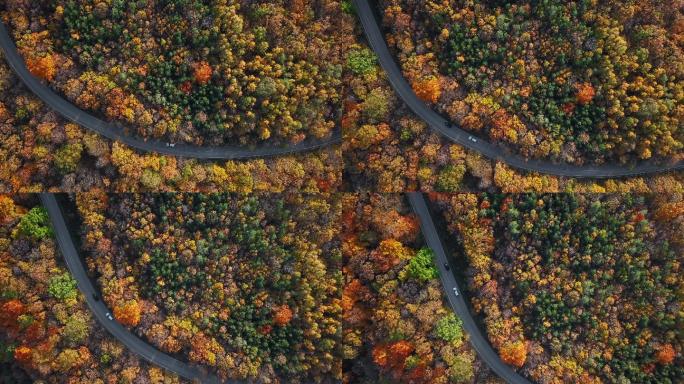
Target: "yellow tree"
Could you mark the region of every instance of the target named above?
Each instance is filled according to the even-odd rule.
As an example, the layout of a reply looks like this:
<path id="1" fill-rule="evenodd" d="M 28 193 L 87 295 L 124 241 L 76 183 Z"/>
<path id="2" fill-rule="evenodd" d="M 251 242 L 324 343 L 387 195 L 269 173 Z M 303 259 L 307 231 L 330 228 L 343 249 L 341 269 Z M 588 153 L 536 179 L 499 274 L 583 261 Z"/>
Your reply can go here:
<path id="1" fill-rule="evenodd" d="M 131 300 L 119 305 L 115 306 L 114 311 L 114 315 L 119 322 L 124 325 L 129 326 L 137 326 L 140 321 L 141 312 L 139 304 L 136 300 Z"/>

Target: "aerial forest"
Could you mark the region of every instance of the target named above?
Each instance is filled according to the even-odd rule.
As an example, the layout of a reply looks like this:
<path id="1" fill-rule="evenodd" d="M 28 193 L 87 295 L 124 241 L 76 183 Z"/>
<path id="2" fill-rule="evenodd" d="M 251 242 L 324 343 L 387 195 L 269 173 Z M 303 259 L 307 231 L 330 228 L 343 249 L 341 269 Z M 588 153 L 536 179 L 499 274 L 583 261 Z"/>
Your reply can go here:
<path id="1" fill-rule="evenodd" d="M 471 346 L 469 336 L 451 304 L 432 250 L 426 246 L 416 217 L 401 194 L 107 194 L 97 191 L 64 196 L 61 201 L 84 265 L 97 289 L 98 297 L 116 321 L 153 348 L 220 378 L 269 383 L 389 383 L 424 384 L 501 383 Z M 683 283 L 682 279 L 684 206 L 681 195 L 640 194 L 456 194 L 434 193 L 426 195 L 440 236 L 460 292 L 499 359 L 533 383 L 620 383 L 677 384 L 684 378 Z M 0 201 L 0 379 L 13 384 L 41 380 L 50 383 L 182 383 L 174 375 L 146 362 L 118 342 L 95 320 L 61 255 L 49 217 L 34 195 L 1 196 Z"/>
<path id="2" fill-rule="evenodd" d="M 156 348 L 177 358 L 203 367 L 220 378 L 277 383 L 332 383 L 340 378 L 339 339 L 341 335 L 341 253 L 338 242 L 339 199 L 332 195 L 305 195 L 155 194 L 111 195 L 92 193 L 77 195 L 77 207 L 83 222 L 82 237 L 88 264 L 99 285 L 104 302 L 111 308 L 115 319 L 139 335 Z"/>
<path id="3" fill-rule="evenodd" d="M 497 379 L 478 358 L 468 342 L 460 320 L 446 303 L 431 250 L 422 244 L 418 222 L 400 195 L 368 194 L 346 194 L 343 201 L 342 226 L 342 244 L 344 283 L 342 306 L 344 311 L 343 334 L 344 383 L 416 383 L 498 383 Z"/>
<path id="4" fill-rule="evenodd" d="M 452 192 L 477 190 L 511 192 L 651 192 L 684 190 L 681 172 L 635 176 L 623 179 L 587 180 L 524 172 L 483 156 L 436 134 L 396 96 L 372 49 L 367 44 L 351 1 L 81 1 L 45 1 L 7 0 L 0 14 L 28 67 L 37 78 L 79 108 L 117 125 L 116 132 L 139 138 L 198 145 L 206 148 L 227 145 L 249 148 L 289 145 L 328 137 L 339 128 L 343 144 L 311 152 L 247 160 L 201 160 L 138 150 L 68 121 L 27 90 L 4 61 L 0 59 L 0 192 L 107 190 L 125 192 L 152 191 L 213 192 L 352 191 L 403 192 L 409 190 Z M 567 94 L 562 97 L 531 89 L 550 83 L 536 73 L 549 45 L 567 49 L 568 43 L 526 47 L 521 53 L 530 57 L 524 77 L 497 71 L 476 76 L 492 77 L 484 88 L 470 89 L 457 70 L 449 75 L 441 64 L 453 62 L 436 50 L 446 46 L 428 13 L 448 12 L 451 18 L 440 17 L 447 31 L 461 13 L 452 1 L 439 6 L 380 1 L 389 46 L 417 95 L 456 124 L 502 146 L 502 151 L 569 164 L 610 163 L 630 165 L 649 158 L 664 166 L 681 158 L 682 80 L 669 73 L 678 70 L 680 18 L 671 4 L 650 13 L 630 4 L 620 16 L 625 25 L 637 24 L 629 15 L 639 14 L 643 30 L 660 39 L 634 39 L 619 31 L 629 44 L 626 53 L 647 75 L 619 72 L 638 89 L 615 90 L 612 81 L 602 84 L 598 74 L 583 78 L 571 68 L 558 75 L 556 88 Z M 532 9 L 505 16 L 523 6 L 489 2 L 476 13 L 462 9 L 474 21 L 486 19 L 484 30 L 494 28 L 498 11 L 509 27 L 531 36 L 546 28 L 528 20 L 537 17 Z M 598 124 L 588 124 L 584 112 L 600 108 L 626 116 L 602 119 Z M 559 18 L 573 20 L 574 10 L 558 7 Z M 552 104 L 571 111 L 548 118 Z M 585 84 L 583 100 L 593 93 L 590 101 L 580 102 L 578 85 Z M 596 47 L 596 60 L 607 60 L 602 47 Z M 574 40 L 597 41 L 601 39 L 577 35 Z M 655 68 L 665 68 L 667 76 L 655 75 Z M 608 109 L 608 98 L 622 104 Z M 540 107 L 532 113 L 532 97 Z M 504 43 L 487 40 L 485 47 Z"/>
<path id="5" fill-rule="evenodd" d="M 482 317 L 489 339 L 504 361 L 536 383 L 580 382 L 585 383 L 642 383 L 675 384 L 684 380 L 684 363 L 682 359 L 684 287 L 682 277 L 684 218 L 684 206 L 681 196 L 642 195 L 508 194 L 433 195 L 443 214 L 453 238 L 450 242 L 460 250 L 467 264 L 467 280 L 474 310 Z"/>
<path id="6" fill-rule="evenodd" d="M 442 137 L 411 111 L 395 93 L 371 48 L 360 39 L 350 50 L 347 60 L 352 77 L 349 84 L 349 98 L 345 104 L 341 122 L 345 135 L 342 146 L 342 154 L 344 161 L 342 188 L 347 191 L 368 191 L 398 193 L 413 190 L 429 192 L 499 191 L 510 193 L 526 192 L 639 193 L 657 192 L 680 193 L 684 188 L 682 172 L 663 173 L 611 179 L 578 179 L 523 171 L 511 167 L 499 160 L 493 160 Z M 469 7 L 457 7 L 453 1 L 435 2 L 384 1 L 379 3 L 386 33 L 385 37 L 395 59 L 401 64 L 404 76 L 419 98 L 451 121 L 452 125 L 470 130 L 475 136 L 501 146 L 501 152 L 571 165 L 622 164 L 627 167 L 644 160 L 655 161 L 665 166 L 682 158 L 682 84 L 681 78 L 668 80 L 675 87 L 669 92 L 652 90 L 668 100 L 662 100 L 663 106 L 653 109 L 670 111 L 656 131 L 655 121 L 641 119 L 649 128 L 628 130 L 620 127 L 610 128 L 601 126 L 607 119 L 590 129 L 585 123 L 583 135 L 578 124 L 563 120 L 563 124 L 571 126 L 561 134 L 546 128 L 541 128 L 510 111 L 497 97 L 511 99 L 517 83 L 521 78 L 517 75 L 508 80 L 487 80 L 488 85 L 482 92 L 491 90 L 492 95 L 467 90 L 467 85 L 457 74 L 451 75 L 441 72 L 442 64 L 453 62 L 438 55 L 435 48 L 440 40 L 429 32 L 426 13 L 465 8 L 462 13 L 470 17 L 476 17 Z M 579 105 L 573 88 L 567 98 L 579 110 L 596 107 Z M 441 19 L 456 25 L 461 13 L 452 11 Z M 652 156 L 643 159 L 638 152 L 647 145 Z M 645 96 L 644 106 L 662 103 L 652 97 Z M 482 76 L 499 75 L 488 67 L 482 67 Z M 594 136 L 594 142 L 581 145 L 572 142 Z M 665 64 L 676 68 L 683 60 L 674 58 Z M 496 22 L 495 17 L 477 13 L 489 23 Z M 504 2 L 485 2 L 492 5 L 503 4 L 496 12 L 504 12 Z M 516 134 L 516 143 L 508 142 L 506 137 Z M 507 133 L 501 137 L 489 137 L 490 130 L 496 136 L 501 134 L 503 128 Z M 595 101 L 603 100 L 601 91 L 596 91 Z M 489 8 L 472 4 L 480 13 Z M 574 79 L 567 70 L 567 81 Z M 619 149 L 613 141 L 622 143 Z"/>
<path id="7" fill-rule="evenodd" d="M 391 31 L 390 42 L 407 78 L 421 98 L 449 118 L 455 124 L 526 157 L 547 159 L 574 164 L 615 162 L 626 163 L 650 159 L 665 161 L 682 158 L 684 143 L 684 13 L 678 0 L 657 1 L 559 0 L 529 1 L 433 1 L 387 0 L 382 2 L 385 26 Z"/>
<path id="8" fill-rule="evenodd" d="M 0 192 L 10 193 L 54 190 L 66 192 L 89 191 L 95 189 L 126 192 L 139 191 L 220 191 L 246 193 L 261 191 L 276 192 L 300 190 L 311 192 L 326 192 L 336 189 L 341 182 L 341 156 L 338 148 L 273 158 L 247 160 L 207 161 L 137 151 L 119 142 L 109 140 L 76 124 L 68 122 L 30 93 L 8 67 L 4 60 L 0 60 Z"/>
<path id="9" fill-rule="evenodd" d="M 91 0 L 29 1 L 8 1 L 6 12 L 13 36 L 31 71 L 79 107 L 121 125 L 129 134 L 208 146 L 225 144 L 246 145 L 262 143 L 277 144 L 296 143 L 308 138 L 327 138 L 335 127 L 342 96 L 343 59 L 354 35 L 348 34 L 350 18 L 340 17 L 342 11 L 337 1 L 303 1 L 177 0 L 95 1 Z"/>
<path id="10" fill-rule="evenodd" d="M 54 384 L 71 383 L 159 383 L 178 384 L 182 382 L 178 378 L 158 367 L 150 365 L 141 360 L 108 334 L 93 317 L 73 279 L 64 265 L 45 211 L 39 204 L 36 195 L 17 195 L 11 197 L 0 194 L 0 383 L 21 384 L 40 382 Z"/>

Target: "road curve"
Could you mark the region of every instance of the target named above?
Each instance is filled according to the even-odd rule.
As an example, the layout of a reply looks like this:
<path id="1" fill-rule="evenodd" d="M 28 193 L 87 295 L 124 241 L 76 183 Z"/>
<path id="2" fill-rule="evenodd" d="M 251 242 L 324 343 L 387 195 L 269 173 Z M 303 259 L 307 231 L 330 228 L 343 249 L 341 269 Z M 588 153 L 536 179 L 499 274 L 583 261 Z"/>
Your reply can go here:
<path id="1" fill-rule="evenodd" d="M 5 58 L 11 68 L 28 89 L 47 105 L 67 119 L 75 123 L 112 140 L 117 141 L 139 150 L 147 152 L 154 152 L 166 155 L 209 160 L 232 160 L 278 156 L 316 150 L 341 142 L 341 131 L 339 127 L 335 128 L 330 137 L 323 140 L 309 139 L 297 144 L 285 146 L 257 146 L 251 147 L 229 146 L 198 146 L 182 143 L 178 143 L 173 146 L 166 142 L 154 139 L 142 139 L 124 134 L 124 128 L 120 125 L 104 121 L 80 109 L 60 96 L 30 73 L 23 59 L 18 52 L 14 43 L 4 23 L 0 19 L 0 48 L 4 51 Z"/>
<path id="2" fill-rule="evenodd" d="M 112 313 L 101 300 L 94 300 L 96 295 L 100 297 L 96 289 L 90 280 L 73 242 L 65 221 L 61 208 L 54 195 L 49 193 L 42 193 L 39 198 L 50 218 L 57 242 L 63 257 L 72 276 L 77 282 L 78 287 L 85 298 L 88 306 L 96 319 L 111 335 L 124 345 L 132 352 L 149 362 L 188 380 L 195 382 L 217 384 L 222 383 L 217 377 L 208 375 L 196 367 L 180 361 L 156 349 L 136 336 L 116 321 L 108 319 L 107 315 Z M 241 383 L 237 381 L 225 381 L 225 383 Z"/>
<path id="3" fill-rule="evenodd" d="M 559 176 L 581 178 L 610 178 L 641 175 L 646 174 L 684 169 L 684 160 L 675 163 L 665 164 L 657 164 L 651 161 L 642 162 L 632 166 L 615 164 L 593 165 L 586 165 L 580 166 L 568 164 L 560 164 L 542 160 L 526 159 L 516 154 L 504 153 L 503 149 L 464 130 L 454 125 L 426 105 L 415 93 L 403 76 L 401 70 L 395 61 L 387 45 L 368 0 L 353 0 L 355 8 L 370 46 L 375 53 L 381 66 L 384 70 L 392 87 L 396 93 L 416 115 L 426 122 L 430 128 L 454 142 L 493 160 L 499 161 L 517 169 Z"/>
<path id="4" fill-rule="evenodd" d="M 445 250 L 441 242 L 425 200 L 422 194 L 418 192 L 407 193 L 408 199 L 414 213 L 418 216 L 423 236 L 427 244 L 433 251 L 445 294 L 452 309 L 463 322 L 463 327 L 469 335 L 469 340 L 481 359 L 500 377 L 508 383 L 513 384 L 531 384 L 531 382 L 520 375 L 501 360 L 499 356 L 493 349 L 473 318 L 466 303 L 463 293 L 466 291 L 460 289 L 454 276 L 445 266 L 449 263 Z"/>

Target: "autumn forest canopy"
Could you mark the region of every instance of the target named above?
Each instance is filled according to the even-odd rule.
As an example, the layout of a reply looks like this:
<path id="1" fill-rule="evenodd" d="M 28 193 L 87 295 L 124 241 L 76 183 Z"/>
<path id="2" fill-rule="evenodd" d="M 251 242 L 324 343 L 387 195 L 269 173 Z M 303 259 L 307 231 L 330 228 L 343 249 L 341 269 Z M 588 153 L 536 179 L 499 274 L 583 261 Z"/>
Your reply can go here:
<path id="1" fill-rule="evenodd" d="M 568 194 L 548 195 L 525 194 L 515 195 L 482 194 L 438 198 L 451 231 L 458 238 L 468 264 L 468 282 L 474 308 L 483 317 L 490 340 L 504 361 L 514 366 L 535 382 L 548 383 L 564 380 L 587 383 L 677 383 L 684 379 L 682 317 L 683 306 L 681 267 L 684 256 L 681 232 L 684 227 L 684 206 L 680 197 L 575 195 Z"/>
<path id="2" fill-rule="evenodd" d="M 75 281 L 68 272 L 53 236 L 47 213 L 39 204 L 36 195 L 14 196 L 10 197 L 2 195 L 0 199 L 0 382 L 10 384 L 20 384 L 36 382 L 62 383 L 77 380 L 81 382 L 112 382 L 131 383 L 137 381 L 178 383 L 177 378 L 160 368 L 146 363 L 108 334 L 93 317 Z"/>
<path id="3" fill-rule="evenodd" d="M 386 26 L 392 31 L 390 43 L 394 44 L 405 73 L 418 91 L 418 95 L 450 118 L 452 122 L 528 157 L 558 160 L 575 164 L 613 161 L 624 163 L 636 160 L 681 158 L 684 141 L 684 52 L 684 15 L 679 1 L 544 0 L 540 1 L 435 1 L 383 0 Z"/>
<path id="4" fill-rule="evenodd" d="M 343 272 L 345 280 L 342 299 L 343 315 L 343 347 L 344 382 L 349 383 L 491 383 L 495 378 L 479 360 L 467 340 L 461 321 L 451 310 L 444 297 L 431 250 L 422 243 L 418 223 L 401 195 L 383 194 L 351 194 L 344 197 L 342 219 L 343 227 L 342 238 Z"/>
<path id="5" fill-rule="evenodd" d="M 203 145 L 270 143 L 295 143 L 307 138 L 327 138 L 335 126 L 342 95 L 342 62 L 348 37 L 339 33 L 345 20 L 334 16 L 341 11 L 336 2 L 295 1 L 291 6 L 284 2 L 224 0 L 198 1 L 192 0 L 82 1 L 67 0 L 63 1 L 10 1 L 7 8 L 14 37 L 32 73 L 44 80 L 78 106 L 129 128 L 132 134 Z"/>
<path id="6" fill-rule="evenodd" d="M 399 193 L 409 190 L 456 192 L 471 190 L 612 192 L 682 191 L 682 173 L 650 174 L 621 179 L 581 180 L 521 171 L 440 136 L 409 109 L 393 90 L 372 49 L 368 46 L 350 0 L 226 1 L 45 1 L 7 0 L 0 15 L 30 72 L 76 107 L 117 125 L 112 130 L 141 140 L 160 139 L 173 153 L 172 143 L 187 143 L 214 150 L 221 145 L 238 146 L 249 152 L 257 146 L 281 147 L 309 140 L 327 140 L 337 126 L 343 143 L 308 152 L 245 160 L 201 160 L 136 149 L 66 119 L 26 88 L 5 60 L 0 60 L 0 192 L 56 191 L 78 192 L 98 188 L 108 191 L 215 191 L 248 193 L 256 191 L 370 191 Z M 681 157 L 681 12 L 671 0 L 655 8 L 631 1 L 618 12 L 607 12 L 603 1 L 585 5 L 581 16 L 576 4 L 501 2 L 471 3 L 387 1 L 378 4 L 387 32 L 384 36 L 416 94 L 456 124 L 526 157 L 579 164 L 618 163 L 630 167 L 637 159 L 654 159 L 666 167 Z M 481 52 L 498 57 L 501 47 L 507 48 L 504 59 L 478 66 L 457 60 L 461 56 L 474 60 Z M 570 64 L 571 49 L 580 42 L 588 42 L 577 53 L 591 58 L 591 66 L 581 70 Z M 587 26 L 570 34 L 546 32 L 569 22 Z M 618 56 L 606 48 L 616 40 Z M 470 84 L 473 77 L 482 80 L 482 86 Z"/>
<path id="7" fill-rule="evenodd" d="M 443 287 L 434 253 L 425 245 L 418 220 L 401 194 L 108 194 L 93 192 L 60 198 L 89 273 L 113 319 L 158 350 L 222 378 L 309 383 L 497 383 L 497 377 L 472 348 L 462 320 L 447 299 L 452 287 Z M 450 259 L 451 269 L 485 336 L 503 362 L 535 383 L 679 383 L 684 376 L 682 356 L 682 238 L 684 205 L 680 196 L 569 194 L 436 194 L 429 194 L 435 222 Z M 63 260 L 46 210 L 38 204 L 36 195 L 0 196 L 0 377 L 16 378 L 27 375 L 57 383 L 70 379 L 124 376 L 127 383 L 173 375 L 141 360 L 99 328 Z"/>
<path id="8" fill-rule="evenodd" d="M 339 212 L 337 199 L 314 195 L 270 195 L 241 197 L 222 194 L 151 194 L 147 195 L 82 195 L 77 202 L 85 224 L 83 235 L 102 290 L 103 298 L 113 309 L 113 314 L 121 323 L 142 333 L 151 344 L 163 351 L 204 366 L 221 377 L 254 380 L 258 378 L 291 382 L 305 381 L 330 382 L 339 376 L 338 341 L 340 330 L 340 252 L 336 243 L 336 223 Z"/>
<path id="9" fill-rule="evenodd" d="M 684 0 L 0 0 L 0 197 L 0 384 L 181 384 L 236 381 L 259 384 L 499 384 L 523 378 L 533 384 L 684 384 Z"/>

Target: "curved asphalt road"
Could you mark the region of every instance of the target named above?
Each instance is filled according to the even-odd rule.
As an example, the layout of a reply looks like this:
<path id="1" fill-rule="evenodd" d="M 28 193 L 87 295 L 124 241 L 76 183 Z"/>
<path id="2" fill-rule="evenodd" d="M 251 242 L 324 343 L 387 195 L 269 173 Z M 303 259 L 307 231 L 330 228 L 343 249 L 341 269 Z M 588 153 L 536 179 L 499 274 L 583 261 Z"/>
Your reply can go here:
<path id="1" fill-rule="evenodd" d="M 546 161 L 531 159 L 527 160 L 519 155 L 504 153 L 502 148 L 477 137 L 460 128 L 453 125 L 426 105 L 423 101 L 418 98 L 409 84 L 405 79 L 400 69 L 389 50 L 371 7 L 370 0 L 353 0 L 354 4 L 365 33 L 367 40 L 384 70 L 393 89 L 412 111 L 428 124 L 430 128 L 456 143 L 496 161 L 500 161 L 518 169 L 560 176 L 582 178 L 609 178 L 640 175 L 652 173 L 684 169 L 684 160 L 676 163 L 664 164 L 656 164 L 652 161 L 642 162 L 633 166 L 614 164 L 579 166 L 567 164 L 558 164 Z"/>
<path id="2" fill-rule="evenodd" d="M 211 146 L 205 147 L 179 143 L 172 146 L 166 142 L 154 139 L 141 139 L 124 134 L 124 128 L 116 124 L 106 122 L 80 109 L 57 94 L 30 73 L 11 38 L 5 25 L 0 19 L 0 47 L 3 51 L 7 62 L 23 83 L 40 99 L 47 105 L 69 120 L 112 140 L 120 142 L 142 151 L 159 153 L 167 155 L 209 160 L 219 160 L 242 159 L 276 156 L 315 150 L 337 143 L 341 141 L 341 131 L 339 127 L 335 128 L 330 137 L 322 140 L 310 139 L 297 144 L 286 146 L 259 146 L 253 147 L 227 146 Z"/>
<path id="3" fill-rule="evenodd" d="M 479 328 L 472 316 L 469 309 L 453 274 L 444 267 L 448 264 L 448 259 L 441 242 L 425 200 L 422 194 L 417 192 L 406 193 L 414 213 L 418 216 L 423 236 L 427 244 L 433 251 L 445 294 L 452 309 L 463 322 L 463 327 L 469 335 L 470 342 L 482 360 L 500 377 L 508 383 L 515 384 L 532 384 L 528 380 L 521 376 L 501 360 Z"/>
<path id="4" fill-rule="evenodd" d="M 100 324 L 114 337 L 131 351 L 151 363 L 192 381 L 203 383 L 219 384 L 220 380 L 215 376 L 209 376 L 196 367 L 180 361 L 158 350 L 140 339 L 116 321 L 108 318 L 112 313 L 101 300 L 95 300 L 94 296 L 99 294 L 91 282 L 74 245 L 62 213 L 61 208 L 54 195 L 49 193 L 41 193 L 40 198 L 41 202 L 47 211 L 61 252 L 72 276 L 77 282 L 78 287 L 84 296 L 91 311 Z M 240 383 L 237 381 L 227 381 L 224 383 Z"/>

